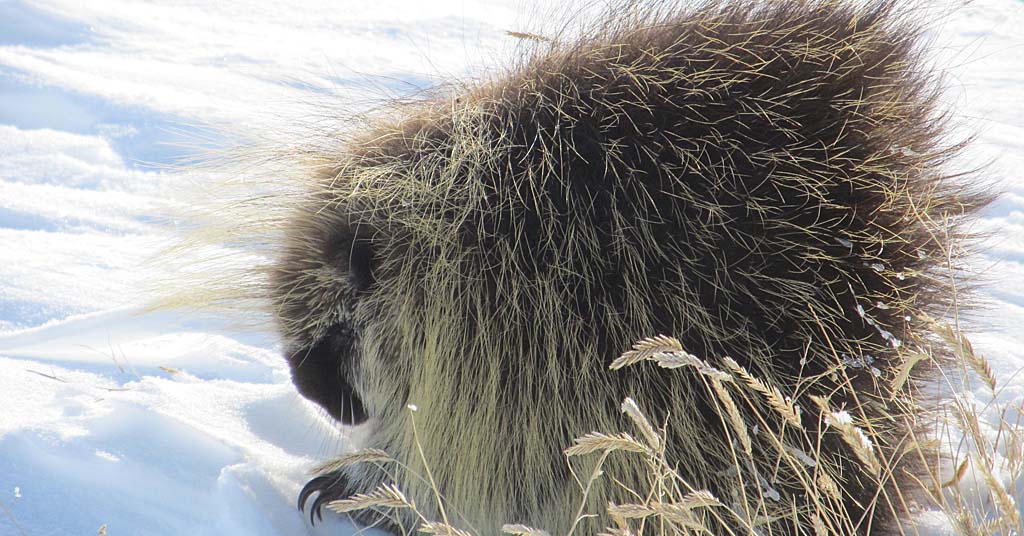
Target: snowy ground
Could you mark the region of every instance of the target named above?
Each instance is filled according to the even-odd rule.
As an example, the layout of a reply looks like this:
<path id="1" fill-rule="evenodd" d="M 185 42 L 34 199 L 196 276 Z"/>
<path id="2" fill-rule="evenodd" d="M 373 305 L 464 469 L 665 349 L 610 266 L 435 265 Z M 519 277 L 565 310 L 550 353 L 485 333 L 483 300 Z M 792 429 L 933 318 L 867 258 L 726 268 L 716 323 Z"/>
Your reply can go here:
<path id="1" fill-rule="evenodd" d="M 302 116 L 309 103 L 340 92 L 355 100 L 405 94 L 445 78 L 475 73 L 513 46 L 504 30 L 519 29 L 533 8 L 511 7 L 500 1 L 401 2 L 396 0 L 264 3 L 255 1 L 0 0 L 0 535 L 92 535 L 105 525 L 109 535 L 282 535 L 347 533 L 349 525 L 336 519 L 312 529 L 296 511 L 293 502 L 314 461 L 338 453 L 347 440 L 295 394 L 269 334 L 235 332 L 206 320 L 174 314 L 139 316 L 139 287 L 145 278 L 137 266 L 168 238 L 151 220 L 173 178 L 160 167 L 189 152 L 173 144 L 190 139 L 189 124 L 215 122 L 245 129 L 274 127 L 261 118 Z M 993 304 L 970 328 L 975 347 L 989 358 L 1003 384 L 1000 401 L 1024 401 L 1024 242 L 1024 107 L 1024 4 L 1018 0 L 978 0 L 934 28 L 952 85 L 950 97 L 967 127 L 981 133 L 965 164 L 995 161 L 991 169 L 1008 193 L 988 211 L 982 226 L 996 232 L 991 248 L 973 263 L 989 282 L 982 296 Z"/>

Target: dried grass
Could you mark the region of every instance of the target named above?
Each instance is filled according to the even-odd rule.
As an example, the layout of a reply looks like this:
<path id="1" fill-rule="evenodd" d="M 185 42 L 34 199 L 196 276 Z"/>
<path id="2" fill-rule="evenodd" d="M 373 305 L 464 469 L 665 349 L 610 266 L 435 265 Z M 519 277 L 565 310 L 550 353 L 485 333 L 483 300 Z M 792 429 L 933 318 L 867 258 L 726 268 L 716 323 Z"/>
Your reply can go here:
<path id="1" fill-rule="evenodd" d="M 749 372 L 732 359 L 723 357 L 722 364 L 731 374 L 686 354 L 670 336 L 642 340 L 612 366 L 619 368 L 663 360 L 684 361 L 703 378 L 722 418 L 722 432 L 734 437 L 735 476 L 740 482 L 736 489 L 749 491 L 725 500 L 704 489 L 695 489 L 674 471 L 672 462 L 665 458 L 667 432 L 654 426 L 634 399 L 626 397 L 620 408 L 640 434 L 636 438 L 628 432 L 583 434 L 563 452 L 571 458 L 601 455 L 582 488 L 578 522 L 601 513 L 586 511 L 588 493 L 597 481 L 611 477 L 604 467 L 610 453 L 645 457 L 653 488 L 629 490 L 639 501 L 605 505 L 603 513 L 614 524 L 597 533 L 601 536 L 670 536 L 720 534 L 724 525 L 727 534 L 775 534 L 783 526 L 798 523 L 815 536 L 860 533 L 860 520 L 852 519 L 840 506 L 843 495 L 835 462 L 816 450 L 828 429 L 839 434 L 857 462 L 878 479 L 892 471 L 893 460 L 880 458 L 869 436 L 869 427 L 855 423 L 855 412 L 834 409 L 824 397 L 810 397 L 827 426 L 814 437 L 801 425 L 799 408 L 774 387 Z M 961 397 L 954 401 L 955 424 L 974 453 L 961 456 L 948 479 L 940 479 L 937 470 L 932 476 L 936 485 L 932 492 L 935 504 L 948 514 L 957 535 L 1021 534 L 1020 497 L 1014 497 L 1004 482 L 1024 482 L 1024 428 L 1019 420 L 999 419 L 997 429 L 987 431 L 981 417 L 998 410 L 1001 415 L 1020 415 L 1022 408 L 977 407 Z M 327 504 L 335 512 L 351 512 L 361 509 L 412 509 L 421 519 L 415 531 L 444 536 L 473 536 L 478 533 L 441 521 L 427 520 L 394 484 L 386 484 L 371 492 Z M 996 385 L 990 366 L 982 366 L 966 337 L 943 326 L 936 334 L 958 344 L 958 354 L 987 386 Z M 355 452 L 318 468 L 324 473 L 354 464 L 389 462 L 393 460 L 379 449 Z M 778 479 L 788 470 L 788 480 L 802 483 L 803 492 L 782 497 L 770 486 L 751 492 L 750 480 Z M 551 536 L 545 530 L 520 524 L 504 524 L 502 532 L 520 536 Z M 930 451 L 937 439 L 920 439 L 903 446 L 903 455 Z M 928 353 L 914 351 L 895 374 L 905 377 L 906 364 L 926 360 Z M 577 532 L 575 524 L 568 536 Z"/>
<path id="2" fill-rule="evenodd" d="M 346 467 L 362 463 L 386 463 L 395 461 L 392 457 L 382 450 L 376 449 L 364 449 L 341 456 L 314 468 L 313 472 L 319 474 L 324 474 L 338 471 Z"/>
<path id="3" fill-rule="evenodd" d="M 988 360 L 976 351 L 960 326 L 959 318 L 954 317 L 950 323 L 941 323 L 930 317 L 923 318 L 938 337 L 952 349 L 963 372 L 960 385 L 949 385 L 955 395 L 948 406 L 948 413 L 936 427 L 943 432 L 938 439 L 946 442 L 944 451 L 951 453 L 953 475 L 944 482 L 938 474 L 931 475 L 938 488 L 932 491 L 936 502 L 949 517 L 958 536 L 969 536 L 987 534 L 1024 534 L 1020 508 L 1024 497 L 1014 497 L 1006 486 L 1007 482 L 1019 492 L 1024 489 L 1024 402 L 1000 403 L 997 378 Z M 979 378 L 992 398 L 985 403 L 975 400 L 971 378 Z"/>
<path id="4" fill-rule="evenodd" d="M 371 508 L 415 508 L 402 491 L 394 484 L 386 484 L 369 493 L 355 495 L 346 499 L 328 502 L 327 508 L 338 513 L 344 513 Z"/>
<path id="5" fill-rule="evenodd" d="M 577 456 L 606 451 L 623 451 L 641 453 L 647 453 L 650 449 L 626 433 L 611 435 L 595 432 L 574 439 L 575 444 L 564 451 L 567 456 Z"/>
<path id="6" fill-rule="evenodd" d="M 520 536 L 551 536 L 548 532 L 543 530 L 537 529 L 520 524 L 506 524 L 502 526 L 502 532 Z"/>
<path id="7" fill-rule="evenodd" d="M 800 410 L 790 399 L 783 396 L 777 387 L 773 386 L 769 387 L 765 382 L 753 376 L 743 367 L 731 358 L 725 357 L 723 360 L 727 366 L 743 380 L 748 385 L 763 396 L 769 405 L 773 408 L 792 425 L 798 428 L 803 428 L 800 416 Z"/>

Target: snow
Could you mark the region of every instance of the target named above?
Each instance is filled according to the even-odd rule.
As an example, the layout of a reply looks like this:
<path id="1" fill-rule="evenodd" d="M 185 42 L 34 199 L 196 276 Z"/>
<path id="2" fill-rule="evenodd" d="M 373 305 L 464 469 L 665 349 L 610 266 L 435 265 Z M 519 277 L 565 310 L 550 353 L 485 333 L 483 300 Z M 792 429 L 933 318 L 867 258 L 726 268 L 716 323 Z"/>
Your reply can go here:
<path id="1" fill-rule="evenodd" d="M 294 392 L 271 334 L 231 329 L 214 321 L 177 312 L 146 314 L 141 310 L 148 271 L 140 268 L 171 238 L 151 221 L 177 177 L 164 169 L 185 155 L 201 124 L 244 129 L 272 128 L 288 118 L 310 116 L 316 103 L 340 94 L 357 103 L 406 94 L 449 79 L 475 75 L 516 47 L 504 30 L 520 28 L 540 11 L 538 4 L 514 5 L 498 0 L 447 0 L 436 2 L 295 0 L 290 2 L 156 0 L 0 0 L 0 455 L 0 535 L 97 534 L 103 526 L 109 535 L 211 535 L 348 534 L 355 528 L 333 515 L 314 528 L 293 506 L 311 466 L 350 447 L 351 430 L 340 430 Z M 1024 3 L 1016 0 L 979 0 L 955 9 L 934 27 L 939 59 L 951 82 L 950 98 L 966 131 L 979 134 L 962 165 L 992 163 L 989 172 L 1007 193 L 987 211 L 979 227 L 994 236 L 970 263 L 985 283 L 979 295 L 987 307 L 970 319 L 968 331 L 977 351 L 987 356 L 1000 380 L 999 404 L 1024 404 L 1024 182 L 1017 180 L 1024 163 Z M 941 514 L 929 513 L 917 525 L 923 534 L 949 534 L 951 529 Z M 965 402 L 983 406 L 992 399 L 980 381 L 969 385 Z M 1004 476 L 1004 485 L 1024 498 L 1024 483 Z"/>

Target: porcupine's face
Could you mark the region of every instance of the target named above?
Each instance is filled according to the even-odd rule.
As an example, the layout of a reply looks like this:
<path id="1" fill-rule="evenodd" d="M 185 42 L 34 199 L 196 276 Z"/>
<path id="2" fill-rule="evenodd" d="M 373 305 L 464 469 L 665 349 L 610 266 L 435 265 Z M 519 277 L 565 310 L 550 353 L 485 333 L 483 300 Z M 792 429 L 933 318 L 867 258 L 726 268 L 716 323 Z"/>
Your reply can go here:
<path id="1" fill-rule="evenodd" d="M 360 424 L 368 419 L 366 407 L 352 380 L 359 353 L 360 323 L 356 318 L 360 300 L 374 283 L 372 251 L 368 240 L 337 222 L 304 221 L 300 219 L 288 235 L 282 254 L 272 276 L 275 316 L 285 347 L 285 354 L 291 369 L 293 382 L 302 395 L 325 409 L 334 419 L 346 424 Z M 311 220 L 321 219 L 315 214 L 307 217 Z"/>

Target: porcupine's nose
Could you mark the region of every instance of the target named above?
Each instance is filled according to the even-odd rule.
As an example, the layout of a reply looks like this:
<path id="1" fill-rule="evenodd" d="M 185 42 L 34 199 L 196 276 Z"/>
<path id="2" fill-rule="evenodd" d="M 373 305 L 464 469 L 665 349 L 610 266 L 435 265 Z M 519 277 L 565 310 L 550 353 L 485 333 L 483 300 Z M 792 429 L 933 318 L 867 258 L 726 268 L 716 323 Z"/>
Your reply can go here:
<path id="1" fill-rule="evenodd" d="M 292 381 L 302 396 L 321 406 L 336 420 L 348 425 L 357 425 L 366 421 L 368 417 L 362 401 L 346 377 L 343 369 L 338 365 L 348 360 L 353 340 L 352 331 L 345 326 L 337 325 L 329 329 L 326 335 L 313 345 L 288 353 L 288 359 L 292 373 Z"/>

